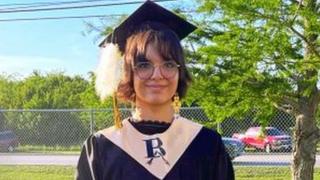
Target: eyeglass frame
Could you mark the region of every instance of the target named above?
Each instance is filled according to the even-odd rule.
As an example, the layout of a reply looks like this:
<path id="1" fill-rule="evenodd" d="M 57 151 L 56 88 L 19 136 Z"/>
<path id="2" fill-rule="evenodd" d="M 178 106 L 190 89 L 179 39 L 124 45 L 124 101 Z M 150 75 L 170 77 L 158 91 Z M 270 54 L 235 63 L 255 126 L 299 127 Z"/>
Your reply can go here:
<path id="1" fill-rule="evenodd" d="M 178 73 L 181 66 L 180 64 L 176 63 L 176 61 L 172 60 L 166 60 L 161 63 L 157 65 L 156 65 L 153 63 L 149 61 L 142 62 L 138 62 L 134 65 L 133 66 L 133 71 L 136 72 L 138 77 L 143 80 L 147 80 L 151 78 L 154 73 L 155 69 L 158 67 L 163 78 L 164 77 L 165 79 L 169 79 L 173 78 L 176 73 Z M 152 71 L 148 77 L 146 78 L 140 76 L 138 71 L 137 69 L 137 65 L 142 63 L 146 63 L 150 65 L 151 65 L 152 69 Z M 163 71 L 162 68 L 165 63 L 169 63 L 167 62 L 173 62 L 174 65 L 175 63 L 176 72 L 171 75 L 173 76 L 168 77 L 161 71 Z"/>

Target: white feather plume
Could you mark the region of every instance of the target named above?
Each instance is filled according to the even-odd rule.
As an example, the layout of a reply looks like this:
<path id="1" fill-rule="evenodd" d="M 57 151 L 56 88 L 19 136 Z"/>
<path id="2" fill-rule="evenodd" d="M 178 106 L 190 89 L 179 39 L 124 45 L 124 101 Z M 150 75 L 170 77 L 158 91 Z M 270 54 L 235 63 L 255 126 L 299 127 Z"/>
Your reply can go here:
<path id="1" fill-rule="evenodd" d="M 95 86 L 96 92 L 102 101 L 106 99 L 108 97 L 113 95 L 113 93 L 117 91 L 117 88 L 121 79 L 122 75 L 123 63 L 123 58 L 121 57 L 121 53 L 117 45 L 110 43 L 105 46 L 106 47 L 101 48 L 100 59 L 100 61 L 95 73 L 96 73 L 96 79 Z"/>

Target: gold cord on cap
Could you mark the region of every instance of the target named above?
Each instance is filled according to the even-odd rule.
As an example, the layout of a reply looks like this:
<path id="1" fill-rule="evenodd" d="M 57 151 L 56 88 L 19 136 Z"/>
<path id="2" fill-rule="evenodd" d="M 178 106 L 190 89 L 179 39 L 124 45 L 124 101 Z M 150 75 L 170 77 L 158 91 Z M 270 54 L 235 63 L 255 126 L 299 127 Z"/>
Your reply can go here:
<path id="1" fill-rule="evenodd" d="M 115 127 L 119 129 L 119 128 L 123 128 L 122 127 L 121 117 L 118 105 L 117 97 L 117 93 L 115 92 L 114 91 L 113 98 L 113 114 Z"/>

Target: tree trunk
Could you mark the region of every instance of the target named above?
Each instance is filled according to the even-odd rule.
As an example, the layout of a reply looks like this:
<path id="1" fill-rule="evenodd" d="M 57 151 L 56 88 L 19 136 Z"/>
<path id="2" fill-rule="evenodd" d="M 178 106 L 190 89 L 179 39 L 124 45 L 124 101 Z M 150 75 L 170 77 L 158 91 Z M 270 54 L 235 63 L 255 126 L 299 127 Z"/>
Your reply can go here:
<path id="1" fill-rule="evenodd" d="M 296 116 L 296 123 L 294 133 L 293 153 L 292 174 L 292 180 L 313 180 L 314 167 L 316 155 L 316 147 L 318 139 L 319 130 L 316 125 L 315 118 L 315 114 L 310 114 L 310 110 L 309 112 L 303 112 Z"/>
<path id="2" fill-rule="evenodd" d="M 292 169 L 292 180 L 313 180 L 314 168 L 315 161 L 316 157 L 316 147 L 320 136 L 319 129 L 316 125 L 316 114 L 320 99 L 320 93 L 317 87 L 319 80 L 318 76 L 319 71 L 318 68 L 308 68 L 303 75 L 302 81 L 298 82 L 298 89 L 299 103 L 298 114 L 296 114 L 296 123 L 294 133 L 293 158 Z M 301 15 L 303 22 L 303 38 L 305 45 L 304 52 L 304 60 L 314 62 L 318 59 L 319 61 L 318 47 L 317 43 L 318 34 L 313 30 L 316 26 L 314 21 L 310 20 L 310 19 L 306 13 Z M 317 0 L 306 0 L 301 2 L 299 6 L 303 6 L 304 10 L 308 10 L 310 12 L 316 14 L 318 10 Z M 311 88 L 313 89 L 310 95 L 306 95 L 307 90 Z M 314 79 L 315 77 L 318 81 L 311 82 L 310 80 Z"/>

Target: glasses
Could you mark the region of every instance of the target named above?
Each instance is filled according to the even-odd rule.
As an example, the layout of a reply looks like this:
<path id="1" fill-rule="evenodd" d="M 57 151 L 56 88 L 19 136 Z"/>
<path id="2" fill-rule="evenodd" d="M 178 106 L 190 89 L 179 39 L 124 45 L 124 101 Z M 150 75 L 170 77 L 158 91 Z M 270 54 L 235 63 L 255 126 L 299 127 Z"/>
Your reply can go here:
<path id="1" fill-rule="evenodd" d="M 156 67 L 158 66 L 160 69 L 161 74 L 164 78 L 169 79 L 175 76 L 180 66 L 174 61 L 166 61 L 156 66 L 150 62 L 138 62 L 134 67 L 135 72 L 136 72 L 139 77 L 140 78 L 145 80 L 150 78 L 153 74 Z"/>

